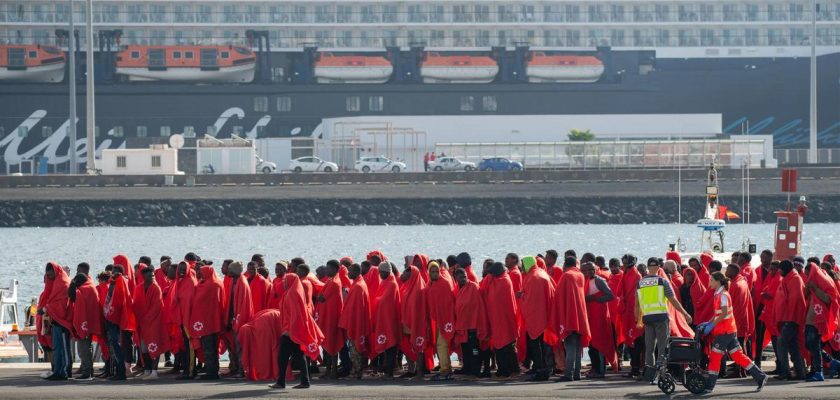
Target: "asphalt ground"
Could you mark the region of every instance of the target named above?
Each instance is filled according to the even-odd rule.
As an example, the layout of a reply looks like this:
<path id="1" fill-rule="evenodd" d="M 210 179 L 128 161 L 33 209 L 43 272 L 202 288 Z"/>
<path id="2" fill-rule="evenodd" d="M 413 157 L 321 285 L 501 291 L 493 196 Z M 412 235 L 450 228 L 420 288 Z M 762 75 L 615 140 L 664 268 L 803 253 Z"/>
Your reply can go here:
<path id="1" fill-rule="evenodd" d="M 174 376 L 163 374 L 158 381 L 146 381 L 135 379 L 117 383 L 96 380 L 92 382 L 51 382 L 43 380 L 38 375 L 46 369 L 46 364 L 0 364 L 0 398 L 5 399 L 200 399 L 257 398 L 412 399 L 473 399 L 484 398 L 517 399 L 521 398 L 534 399 L 579 398 L 593 399 L 612 398 L 630 398 L 653 399 L 668 398 L 655 386 L 630 380 L 611 373 L 606 379 L 580 381 L 568 383 L 543 382 L 539 383 L 526 382 L 516 379 L 505 381 L 460 381 L 436 382 L 428 381 L 418 382 L 405 380 L 383 381 L 367 377 L 360 381 L 354 380 L 325 381 L 313 378 L 311 389 L 291 389 L 292 383 L 288 385 L 289 389 L 281 391 L 269 389 L 268 382 L 255 382 L 227 380 L 209 382 L 199 381 L 175 381 Z M 837 399 L 840 388 L 840 379 L 817 383 L 769 381 L 762 392 L 756 393 L 753 381 L 748 378 L 720 380 L 714 394 L 695 396 L 679 385 L 671 398 L 724 398 L 791 399 L 814 398 Z M 766 362 L 765 368 L 772 368 L 772 362 Z"/>

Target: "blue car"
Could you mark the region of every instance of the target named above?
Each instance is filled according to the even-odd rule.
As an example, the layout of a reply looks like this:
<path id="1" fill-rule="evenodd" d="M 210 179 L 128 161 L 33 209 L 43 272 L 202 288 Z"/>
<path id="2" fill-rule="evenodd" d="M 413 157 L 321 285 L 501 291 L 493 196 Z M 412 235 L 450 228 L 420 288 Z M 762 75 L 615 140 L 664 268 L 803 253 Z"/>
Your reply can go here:
<path id="1" fill-rule="evenodd" d="M 504 158 L 489 158 L 481 161 L 478 167 L 479 171 L 520 171 L 525 170 L 523 166 L 520 162 L 512 161 L 508 159 Z"/>

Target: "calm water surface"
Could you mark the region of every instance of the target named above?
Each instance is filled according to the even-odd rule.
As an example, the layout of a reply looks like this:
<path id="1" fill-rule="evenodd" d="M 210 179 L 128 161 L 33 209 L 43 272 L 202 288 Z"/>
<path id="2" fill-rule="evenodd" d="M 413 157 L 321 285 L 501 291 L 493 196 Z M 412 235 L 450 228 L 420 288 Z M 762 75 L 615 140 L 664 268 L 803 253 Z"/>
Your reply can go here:
<path id="1" fill-rule="evenodd" d="M 75 270 L 76 264 L 83 261 L 90 263 L 93 271 L 101 271 L 116 253 L 125 253 L 134 263 L 141 255 L 149 255 L 156 262 L 162 254 L 180 259 L 191 250 L 219 265 L 224 258 L 245 260 L 255 253 L 265 254 L 268 262 L 302 256 L 313 266 L 323 265 L 329 259 L 348 255 L 360 260 L 370 250 L 379 249 L 393 259 L 420 252 L 437 258 L 467 250 L 476 261 L 486 258 L 502 259 L 508 251 L 525 255 L 541 253 L 548 249 L 588 251 L 614 258 L 629 252 L 641 257 L 663 256 L 668 244 L 681 236 L 691 252 L 698 246 L 699 229 L 691 225 L 606 225 L 454 226 L 355 226 L 337 227 L 315 226 L 244 227 L 102 228 L 20 228 L 0 229 L 0 286 L 6 286 L 12 278 L 20 281 L 20 303 L 26 303 L 43 289 L 43 268 L 47 261 L 54 260 Z M 840 253 L 840 224 L 807 224 L 804 233 L 804 255 L 821 255 L 827 252 Z M 772 247 L 773 226 L 769 224 L 735 225 L 727 227 L 728 250 L 737 250 L 745 237 L 749 237 L 760 249 Z"/>

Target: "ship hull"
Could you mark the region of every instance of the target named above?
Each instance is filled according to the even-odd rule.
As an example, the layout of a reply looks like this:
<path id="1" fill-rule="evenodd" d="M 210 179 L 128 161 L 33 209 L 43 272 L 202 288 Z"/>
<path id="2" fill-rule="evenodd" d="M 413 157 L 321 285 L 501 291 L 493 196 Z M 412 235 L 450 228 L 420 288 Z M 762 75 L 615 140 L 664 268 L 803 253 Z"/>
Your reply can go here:
<path id="1" fill-rule="evenodd" d="M 166 82 L 96 84 L 98 147 L 139 146 L 166 141 L 161 132 L 172 134 L 185 132 L 189 126 L 201 137 L 212 125 L 215 136 L 227 137 L 234 132 L 252 137 L 316 137 L 325 118 L 374 116 L 509 115 L 634 114 L 721 114 L 723 133 L 773 135 L 776 149 L 807 148 L 809 141 L 809 59 L 798 58 L 774 59 L 660 59 L 652 73 L 627 76 L 616 82 L 562 83 L 410 84 L 406 83 L 308 84 L 274 83 L 222 84 L 206 85 Z M 42 154 L 50 155 L 52 163 L 66 161 L 66 154 L 67 90 L 65 85 L 45 84 L 3 84 L 0 90 L 0 155 L 9 163 Z M 819 57 L 818 139 L 820 148 L 840 148 L 840 52 Z M 84 85 L 79 85 L 79 137 L 84 138 Z M 361 109 L 348 110 L 348 97 L 360 97 Z M 382 97 L 381 108 L 368 109 L 369 97 Z M 461 105 L 465 98 L 477 99 L 473 108 L 466 109 Z M 482 98 L 494 99 L 493 107 L 483 107 Z M 28 134 L 21 136 L 17 126 L 29 126 Z M 558 141 L 566 137 L 564 132 L 557 132 Z"/>

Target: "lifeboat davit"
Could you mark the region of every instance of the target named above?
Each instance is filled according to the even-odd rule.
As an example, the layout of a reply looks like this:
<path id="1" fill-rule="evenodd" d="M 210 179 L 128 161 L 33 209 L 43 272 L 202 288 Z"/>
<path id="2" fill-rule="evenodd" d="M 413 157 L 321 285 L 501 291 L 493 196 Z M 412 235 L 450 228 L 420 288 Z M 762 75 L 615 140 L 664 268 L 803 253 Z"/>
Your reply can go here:
<path id="1" fill-rule="evenodd" d="M 341 55 L 337 55 L 330 53 L 322 53 L 316 63 L 314 69 L 314 74 L 318 83 L 385 83 L 391 77 L 393 70 L 393 66 L 385 57 L 379 56 Z"/>
<path id="2" fill-rule="evenodd" d="M 253 81 L 257 59 L 251 49 L 243 46 L 228 45 L 161 46 L 127 45 L 118 53 L 116 65 L 116 73 L 126 76 L 131 81 L 175 81 L 198 82 L 240 83 Z"/>
<path id="3" fill-rule="evenodd" d="M 561 55 L 547 55 L 541 52 L 533 52 L 531 59 L 527 62 L 526 69 L 526 73 L 529 82 L 584 83 L 592 83 L 599 80 L 604 71 L 604 66 L 600 59 L 593 56 Z"/>
<path id="4" fill-rule="evenodd" d="M 497 63 L 489 56 L 440 55 L 438 53 L 428 53 L 421 64 L 421 75 L 425 83 L 489 83 L 494 80 L 499 70 Z"/>
<path id="5" fill-rule="evenodd" d="M 51 46 L 36 45 L 0 45 L 0 81 L 51 83 L 61 82 L 64 78 L 65 56 L 63 51 L 59 48 Z"/>

